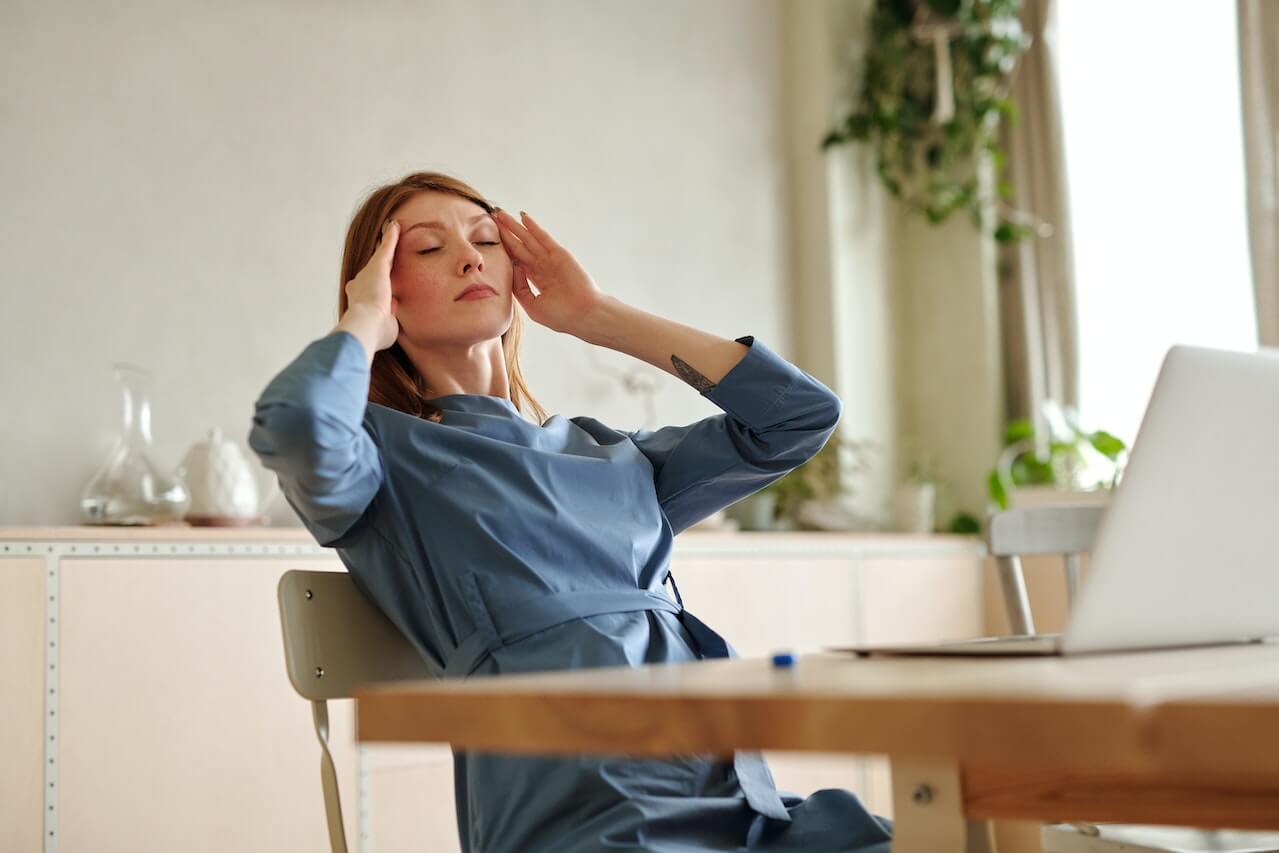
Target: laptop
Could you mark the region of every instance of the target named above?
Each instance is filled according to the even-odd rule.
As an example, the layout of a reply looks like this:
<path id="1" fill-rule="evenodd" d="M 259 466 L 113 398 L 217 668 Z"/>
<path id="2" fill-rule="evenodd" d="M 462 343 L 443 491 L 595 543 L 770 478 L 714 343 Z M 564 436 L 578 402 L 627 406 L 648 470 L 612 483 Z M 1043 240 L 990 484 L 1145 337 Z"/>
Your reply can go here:
<path id="1" fill-rule="evenodd" d="M 1177 345 L 1166 354 L 1122 477 L 1098 528 L 1088 572 L 1062 634 L 968 639 L 924 646 L 859 646 L 837 649 L 861 654 L 962 655 L 1065 655 L 1259 642 L 1279 636 L 1279 348 L 1246 353 Z"/>

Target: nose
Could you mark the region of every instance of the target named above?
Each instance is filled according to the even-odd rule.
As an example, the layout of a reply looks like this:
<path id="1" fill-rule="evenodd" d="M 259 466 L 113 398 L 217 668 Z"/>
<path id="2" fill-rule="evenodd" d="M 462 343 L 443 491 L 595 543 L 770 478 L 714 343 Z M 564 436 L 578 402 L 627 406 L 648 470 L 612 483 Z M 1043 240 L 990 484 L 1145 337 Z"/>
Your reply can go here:
<path id="1" fill-rule="evenodd" d="M 459 257 L 458 264 L 458 275 L 465 275 L 474 271 L 483 271 L 483 256 L 473 244 L 467 242 Z"/>

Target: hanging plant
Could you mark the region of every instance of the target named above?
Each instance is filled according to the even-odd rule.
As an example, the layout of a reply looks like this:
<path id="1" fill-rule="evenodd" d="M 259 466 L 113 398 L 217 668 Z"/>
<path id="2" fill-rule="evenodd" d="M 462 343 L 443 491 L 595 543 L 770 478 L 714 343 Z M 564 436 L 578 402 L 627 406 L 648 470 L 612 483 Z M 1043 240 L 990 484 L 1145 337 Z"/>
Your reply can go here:
<path id="1" fill-rule="evenodd" d="M 822 149 L 855 141 L 874 145 L 877 171 L 888 191 L 936 225 L 946 221 L 956 210 L 967 209 L 977 228 L 991 227 L 996 240 L 1013 243 L 1040 229 L 1034 218 L 1001 204 L 995 222 L 986 223 L 986 205 L 978 186 L 979 160 L 983 155 L 992 158 L 999 197 L 1007 202 L 1013 190 L 1001 176 L 1007 161 L 999 143 L 999 122 L 1016 120 L 1015 106 L 1008 93 L 1010 75 L 1020 54 L 1030 45 L 1017 17 L 1022 0 L 876 0 L 871 17 L 871 39 L 865 62 L 862 88 L 857 108 L 823 139 Z"/>

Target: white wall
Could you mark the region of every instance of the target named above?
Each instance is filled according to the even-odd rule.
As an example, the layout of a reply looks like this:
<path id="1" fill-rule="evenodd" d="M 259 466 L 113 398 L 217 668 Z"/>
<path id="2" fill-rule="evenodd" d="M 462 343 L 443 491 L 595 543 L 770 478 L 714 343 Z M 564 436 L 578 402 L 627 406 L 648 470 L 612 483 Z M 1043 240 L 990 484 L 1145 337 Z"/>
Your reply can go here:
<path id="1" fill-rule="evenodd" d="M 553 2 L 171 4 L 158 1 L 43 3 L 9 0 L 0 7 L 0 188 L 0 250 L 6 323 L 0 351 L 0 524 L 75 523 L 79 491 L 111 447 L 120 420 L 110 363 L 123 358 L 155 371 L 155 460 L 168 469 L 213 425 L 242 441 L 255 397 L 271 375 L 334 322 L 341 242 L 358 198 L 378 183 L 425 167 L 458 174 L 504 206 L 532 211 L 581 258 L 602 288 L 638 306 L 730 337 L 750 333 L 802 363 L 791 350 L 781 3 L 776 0 L 561 0 Z M 641 426 L 644 407 L 590 367 L 585 343 L 535 326 L 527 337 L 524 363 L 534 392 L 553 413 L 590 413 L 623 428 Z M 658 420 L 681 424 L 715 411 L 678 380 L 644 366 L 661 379 Z M 606 363 L 621 367 L 637 362 L 602 349 Z"/>

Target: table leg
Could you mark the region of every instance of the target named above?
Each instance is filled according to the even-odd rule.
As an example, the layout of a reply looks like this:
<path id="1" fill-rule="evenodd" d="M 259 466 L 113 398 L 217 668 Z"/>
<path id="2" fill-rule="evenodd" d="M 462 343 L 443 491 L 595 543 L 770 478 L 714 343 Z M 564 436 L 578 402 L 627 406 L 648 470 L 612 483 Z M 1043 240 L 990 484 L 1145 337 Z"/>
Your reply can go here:
<path id="1" fill-rule="evenodd" d="M 937 853 L 941 851 L 955 851 L 959 853 L 996 853 L 988 821 L 970 821 L 965 818 L 959 765 L 953 762 L 916 759 L 891 758 L 891 769 L 894 812 L 894 828 L 893 853 Z"/>

